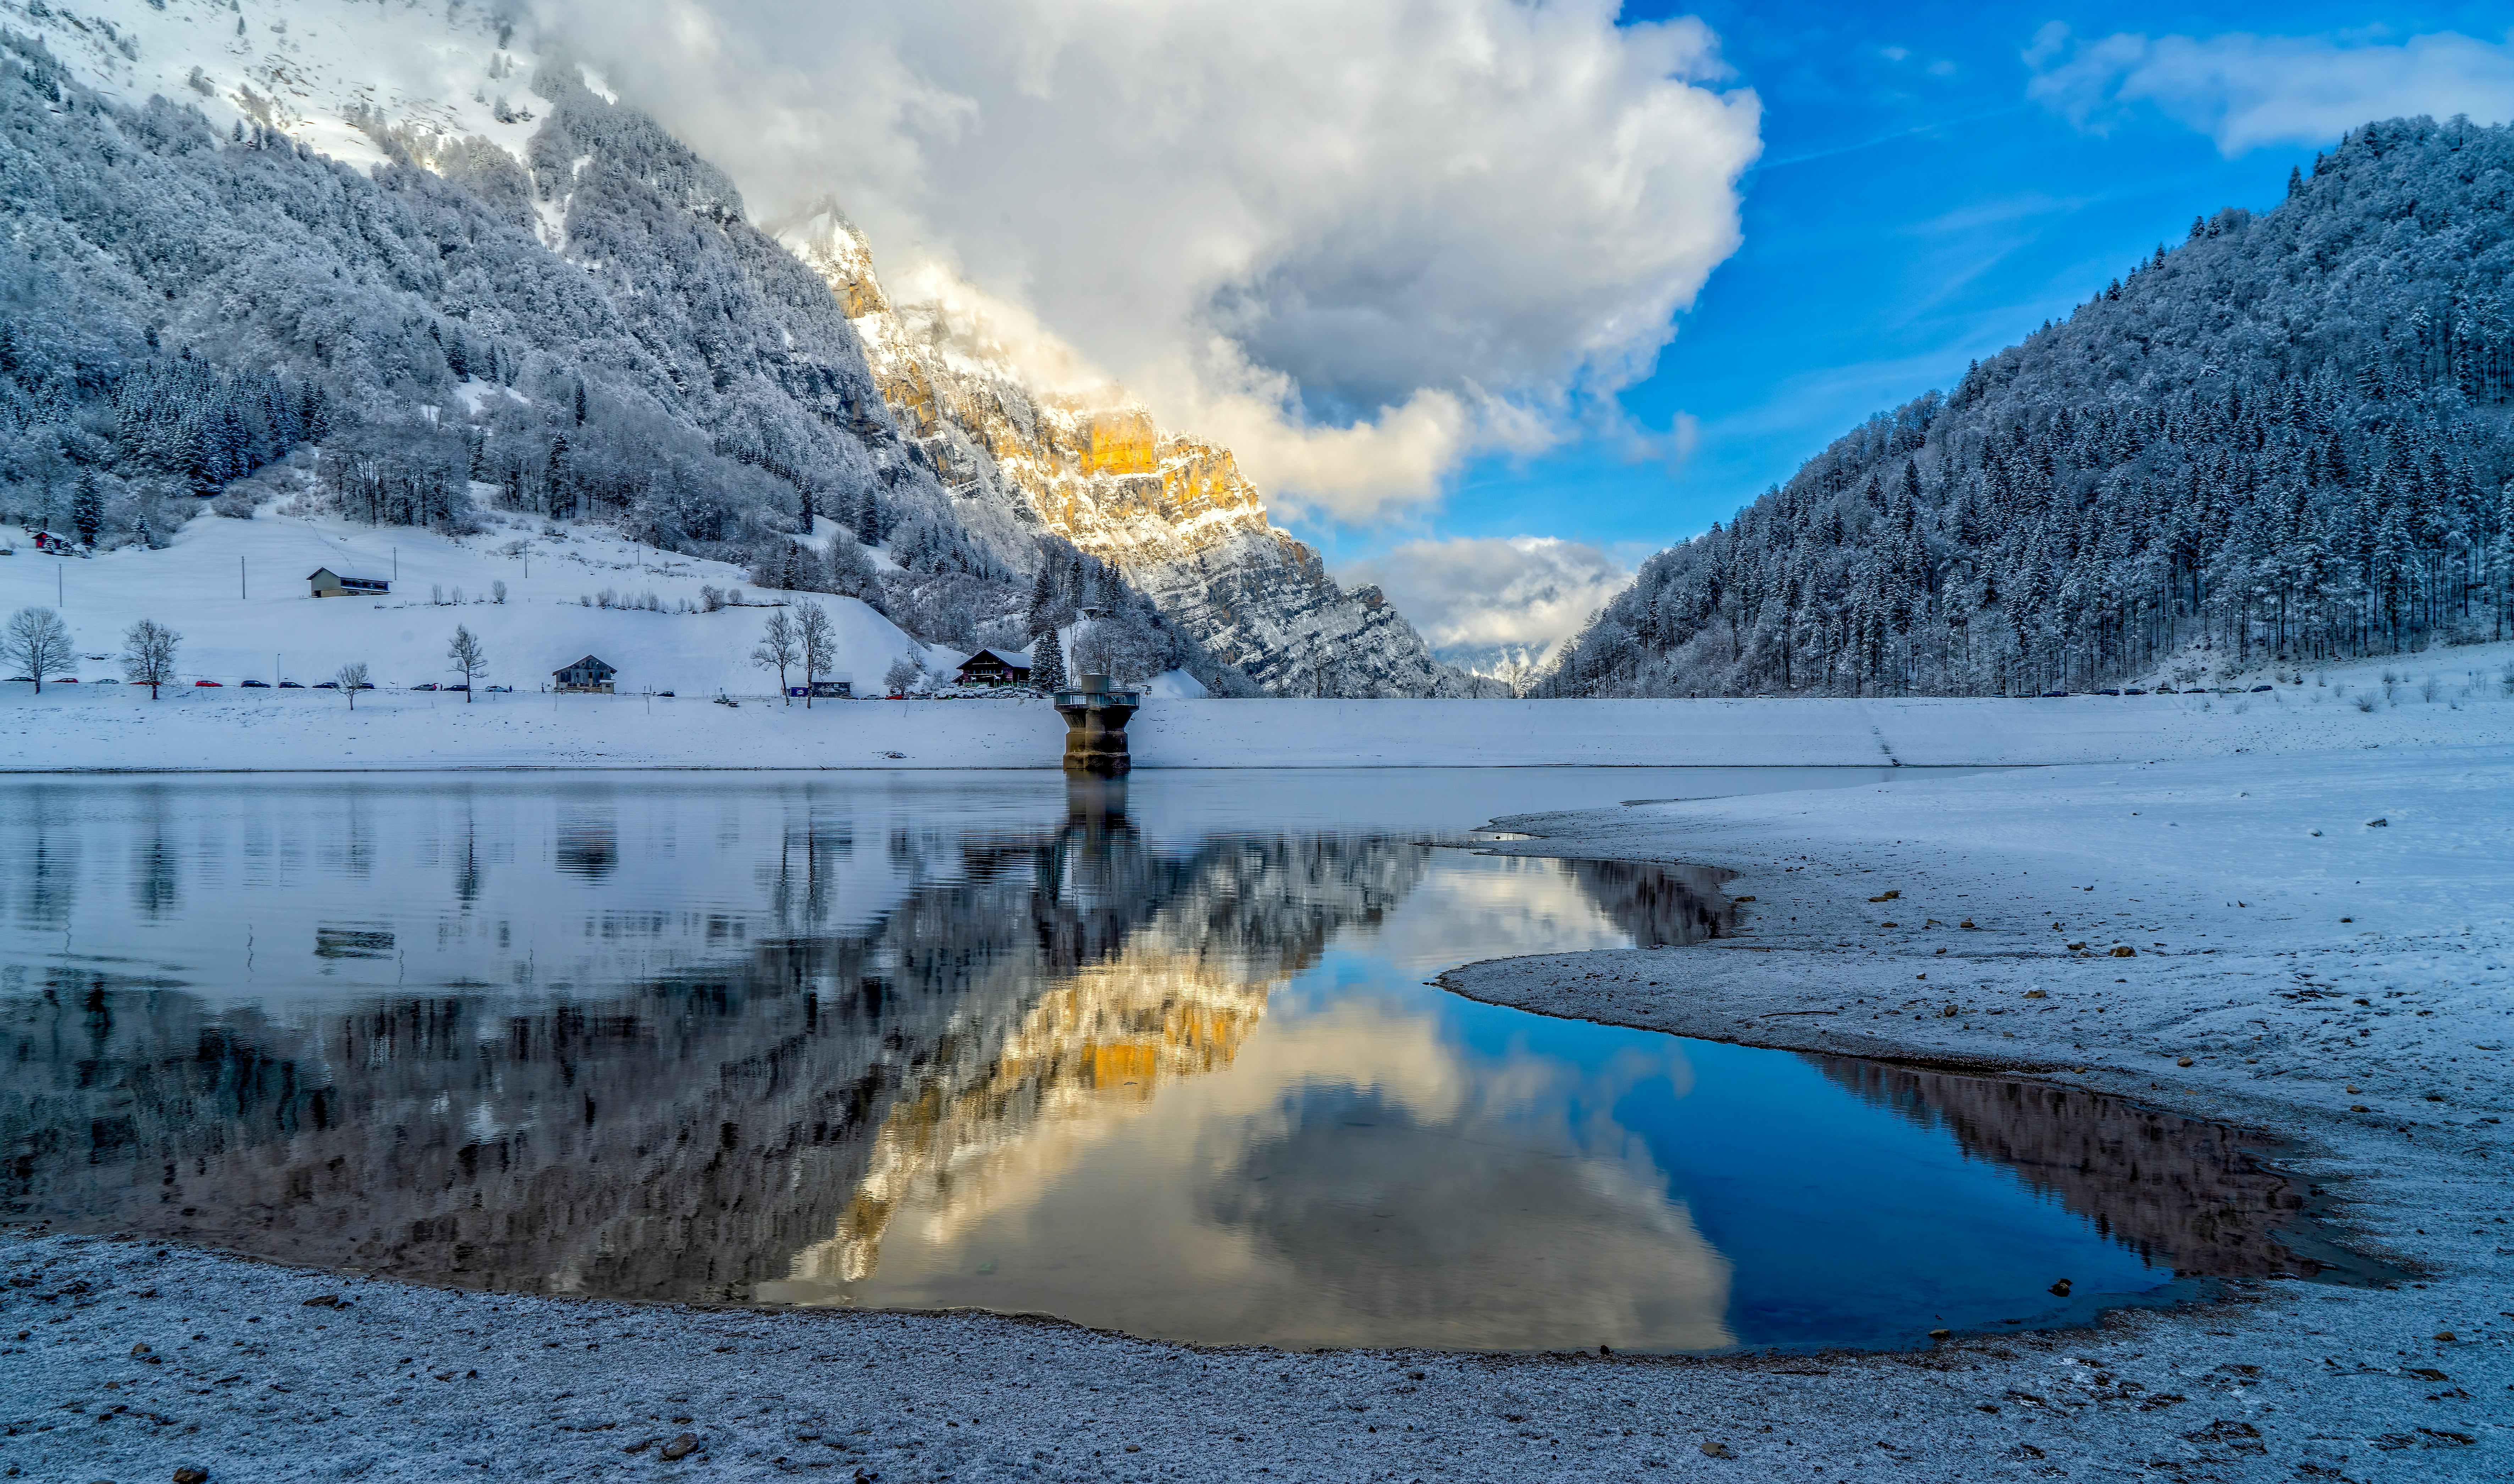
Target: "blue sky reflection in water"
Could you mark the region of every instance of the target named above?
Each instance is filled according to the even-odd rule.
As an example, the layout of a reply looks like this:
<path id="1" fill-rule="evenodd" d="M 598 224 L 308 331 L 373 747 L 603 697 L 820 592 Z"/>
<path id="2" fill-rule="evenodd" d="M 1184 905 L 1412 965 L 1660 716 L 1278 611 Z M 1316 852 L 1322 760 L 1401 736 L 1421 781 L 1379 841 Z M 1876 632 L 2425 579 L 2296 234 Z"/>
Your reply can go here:
<path id="1" fill-rule="evenodd" d="M 1966 1152 L 1945 1129 L 1878 1104 L 1804 1057 L 1549 1018 L 1466 1001 L 1419 983 L 1428 974 L 1523 936 L 1530 950 L 1631 943 L 1602 914 L 1580 922 L 1564 866 L 1439 851 L 1381 923 L 1348 929 L 1318 964 L 1266 994 L 1263 1018 L 1230 1067 L 1162 1084 L 1129 1124 L 1075 1140 L 1053 1183 L 1025 1171 L 995 1189 L 974 1169 L 894 1212 L 876 1269 L 856 1283 L 777 1285 L 775 1297 L 913 1307 L 963 1304 L 1054 1312 L 1117 1329 L 1195 1341 L 1521 1348 L 1704 1349 L 1731 1345 L 1923 1343 L 1928 1330 L 2086 1316 L 2098 1297 L 2143 1294 L 2172 1279 L 2007 1169 Z M 1496 898 L 1519 909 L 1477 917 Z"/>
<path id="2" fill-rule="evenodd" d="M 0 1037 L 17 1071 L 0 1092 L 1 1219 L 161 1236 L 464 1287 L 644 1299 L 996 1307 L 1188 1341 L 1532 1349 L 1920 1343 L 1928 1331 L 2077 1317 L 2192 1270 L 2273 1272 L 2287 1195 L 2206 1128 L 2078 1094 L 1687 1041 L 1472 1004 L 1422 983 L 1448 964 L 1514 954 L 1687 942 L 1728 926 L 1711 876 L 1682 868 L 1497 858 L 1415 843 L 1514 809 L 1854 782 L 1805 770 L 1149 775 L 1118 811 L 1051 778 L 80 780 L 14 785 L 0 841 Z M 2151 1267 L 2095 1223 L 2171 1254 Z"/>

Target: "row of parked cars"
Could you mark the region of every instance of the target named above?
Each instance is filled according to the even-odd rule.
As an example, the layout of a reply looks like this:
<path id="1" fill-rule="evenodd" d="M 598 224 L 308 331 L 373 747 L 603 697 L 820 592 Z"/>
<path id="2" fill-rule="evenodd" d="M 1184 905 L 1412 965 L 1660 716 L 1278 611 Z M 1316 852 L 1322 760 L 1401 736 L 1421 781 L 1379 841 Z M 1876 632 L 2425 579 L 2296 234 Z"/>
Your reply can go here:
<path id="1" fill-rule="evenodd" d="M 2063 690 L 2049 691 L 2028 699 L 2060 699 L 2082 694 L 2109 697 L 2133 696 L 2144 696 L 2152 693 L 2138 687 L 2123 689 L 2103 689 L 2089 693 L 2074 693 Z M 2247 694 L 2247 687 L 2218 687 L 2213 690 L 2204 687 L 2189 687 L 2177 692 L 2172 686 L 2159 686 L 2152 692 L 2156 695 L 2189 694 L 2194 695 L 2232 695 Z M 2249 688 L 2250 693 L 2272 692 L 2274 687 L 2268 684 L 2260 684 Z"/>

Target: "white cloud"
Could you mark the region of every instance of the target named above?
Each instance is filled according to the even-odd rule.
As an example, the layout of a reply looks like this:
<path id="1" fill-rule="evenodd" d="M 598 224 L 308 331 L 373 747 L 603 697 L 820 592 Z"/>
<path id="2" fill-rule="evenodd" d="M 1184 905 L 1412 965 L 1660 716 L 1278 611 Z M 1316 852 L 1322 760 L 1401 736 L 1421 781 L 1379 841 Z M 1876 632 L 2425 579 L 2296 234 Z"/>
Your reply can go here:
<path id="1" fill-rule="evenodd" d="M 734 173 L 762 219 L 834 191 L 894 273 L 928 258 L 1039 324 L 1146 397 L 1165 421 L 1231 438 L 1252 473 L 1292 505 L 1349 521 L 1374 518 L 1436 494 L 1440 476 L 1474 451 L 1539 447 L 1573 424 L 1580 400 L 1643 376 L 1708 274 L 1739 242 L 1736 179 L 1760 149 L 1755 95 L 1727 89 L 1714 35 L 1692 19 L 1618 27 L 1614 0 L 978 0 L 943 7 L 831 0 L 540 0 L 543 15 L 610 83 Z"/>
<path id="2" fill-rule="evenodd" d="M 1415 541 L 1399 547 L 1382 557 L 1350 565 L 1341 576 L 1348 582 L 1377 582 L 1417 626 L 1439 659 L 1491 674 L 1510 659 L 1540 666 L 1558 645 L 1578 632 L 1594 613 L 1633 580 L 1632 568 L 1599 547 L 1558 539 L 1523 536 Z"/>
<path id="3" fill-rule="evenodd" d="M 2514 113 L 2514 44 L 2442 31 L 2393 41 L 2348 36 L 2266 36 L 2239 33 L 2203 38 L 2118 33 L 2098 40 L 2081 40 L 2055 21 L 2044 27 L 2024 56 L 2034 72 L 2027 94 L 2083 128 L 2101 131 L 2137 104 L 2151 105 L 2178 123 L 2209 135 L 2228 157 L 2270 143 L 2322 143 L 2369 121 L 2397 116 L 2466 114 L 2484 122 L 2502 122 Z"/>

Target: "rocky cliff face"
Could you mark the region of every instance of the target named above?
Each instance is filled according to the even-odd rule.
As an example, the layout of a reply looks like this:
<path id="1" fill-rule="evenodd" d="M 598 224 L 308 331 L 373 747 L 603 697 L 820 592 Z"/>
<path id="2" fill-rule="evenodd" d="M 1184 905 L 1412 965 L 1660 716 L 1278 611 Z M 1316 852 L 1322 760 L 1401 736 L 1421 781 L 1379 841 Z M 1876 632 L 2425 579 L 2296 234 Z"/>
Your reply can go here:
<path id="1" fill-rule="evenodd" d="M 778 238 L 826 280 L 860 336 L 887 406 L 943 483 L 964 501 L 1007 512 L 1112 563 L 1212 652 L 1274 694 L 1369 696 L 1470 696 L 1488 684 L 1433 660 L 1421 637 L 1375 587 L 1339 588 L 1315 551 L 1270 524 L 1259 491 L 1238 471 L 1231 449 L 1160 426 L 1122 387 L 1076 378 L 1053 385 L 975 311 L 932 295 L 902 302 L 879 283 L 865 237 L 832 206 L 779 228 Z"/>

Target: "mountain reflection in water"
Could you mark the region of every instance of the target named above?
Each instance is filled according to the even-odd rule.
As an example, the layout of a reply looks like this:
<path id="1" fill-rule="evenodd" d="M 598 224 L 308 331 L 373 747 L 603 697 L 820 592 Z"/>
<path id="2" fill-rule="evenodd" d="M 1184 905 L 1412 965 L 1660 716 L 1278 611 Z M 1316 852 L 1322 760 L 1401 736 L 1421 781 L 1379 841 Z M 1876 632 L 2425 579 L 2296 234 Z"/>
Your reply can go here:
<path id="1" fill-rule="evenodd" d="M 947 805 L 825 787 L 339 788 L 206 814 L 166 784 L 26 792 L 1 869 L 0 1028 L 14 1071 L 0 1095 L 0 1217 L 64 1228 L 136 1232 L 457 1286 L 634 1298 L 1038 1310 L 1129 1332 L 1209 1342 L 1696 1350 L 1745 1343 L 1885 1343 L 1941 1322 L 2045 1321 L 2190 1273 L 2296 1270 L 2271 1231 L 2293 1219 L 2294 1196 L 2221 1131 L 2017 1087 L 1693 1043 L 1468 1005 L 1419 983 L 1440 967 L 1496 954 L 1692 943 L 1729 930 L 1715 873 L 1675 867 L 1480 857 L 1366 829 L 1217 827 L 1149 836 L 1128 820 L 1124 782 Z M 1878 1260 L 1878 1234 L 1933 1222 L 2007 1245 L 1987 1258 L 1955 1240 Z M 1764 1260 L 1773 1223 L 1815 1247 L 1790 1272 Z M 2082 1297 L 2056 1305 L 2044 1289 L 2066 1262 Z"/>

